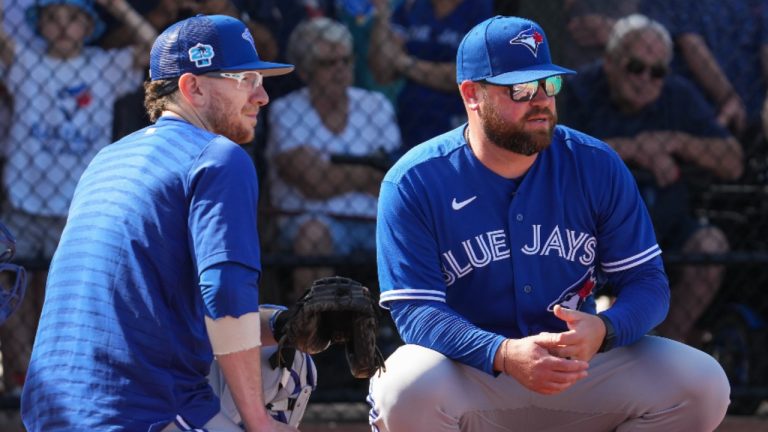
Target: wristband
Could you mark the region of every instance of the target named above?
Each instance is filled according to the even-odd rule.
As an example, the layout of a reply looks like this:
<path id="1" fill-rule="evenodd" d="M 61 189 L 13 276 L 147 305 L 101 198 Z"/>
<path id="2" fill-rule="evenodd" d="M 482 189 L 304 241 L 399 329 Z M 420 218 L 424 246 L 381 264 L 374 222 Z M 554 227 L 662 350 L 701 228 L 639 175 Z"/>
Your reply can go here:
<path id="1" fill-rule="evenodd" d="M 271 310 L 272 312 L 270 315 L 268 323 L 269 323 L 269 327 L 275 339 L 279 341 L 279 336 L 282 336 L 282 334 L 278 335 L 277 333 L 280 332 L 281 334 L 282 326 L 278 325 L 277 332 L 276 327 L 278 316 L 284 311 L 289 309 L 285 306 L 272 304 L 260 304 L 260 310 Z"/>
<path id="2" fill-rule="evenodd" d="M 616 340 L 616 336 L 615 329 L 612 323 L 609 318 L 602 314 L 598 314 L 597 317 L 601 319 L 605 326 L 606 330 L 605 337 L 597 353 L 603 353 L 609 351 L 615 347 Z"/>

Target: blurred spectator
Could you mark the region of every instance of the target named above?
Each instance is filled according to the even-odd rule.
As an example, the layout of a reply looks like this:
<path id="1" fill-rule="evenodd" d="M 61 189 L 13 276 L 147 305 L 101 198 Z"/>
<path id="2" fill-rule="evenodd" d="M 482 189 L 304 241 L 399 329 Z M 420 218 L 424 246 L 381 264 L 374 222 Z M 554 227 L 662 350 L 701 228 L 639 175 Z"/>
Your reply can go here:
<path id="1" fill-rule="evenodd" d="M 258 22 L 250 19 L 248 14 L 244 10 L 246 0 L 128 0 L 132 7 L 143 16 L 158 31 L 162 31 L 169 25 L 182 19 L 199 14 L 214 15 L 227 15 L 243 20 L 252 34 L 255 42 L 259 49 L 259 57 L 266 60 L 271 60 L 277 57 L 278 47 L 275 39 L 270 30 Z M 105 34 L 94 42 L 105 49 L 122 48 L 132 44 L 132 38 L 128 26 L 118 20 L 110 14 L 105 12 L 103 8 L 96 7 L 106 24 Z"/>
<path id="2" fill-rule="evenodd" d="M 355 86 L 384 93 L 390 101 L 395 102 L 403 83 L 402 79 L 385 84 L 378 83 L 372 74 L 367 60 L 370 44 L 370 40 L 373 27 L 375 10 L 372 0 L 339 0 L 336 11 L 337 19 L 348 27 L 353 37 L 353 51 L 355 55 Z M 391 8 L 396 8 L 404 0 L 388 0 Z"/>
<path id="3" fill-rule="evenodd" d="M 578 68 L 594 62 L 602 57 L 608 36 L 616 20 L 637 11 L 639 0 L 553 0 L 546 2 L 531 0 L 516 0 L 508 3 L 516 3 L 516 11 L 511 15 L 519 15 L 539 22 L 546 31 L 550 45 L 552 58 L 560 64 L 569 68 Z M 505 2 L 497 2 L 497 11 L 510 10 L 512 5 L 503 6 Z"/>
<path id="4" fill-rule="evenodd" d="M 99 5 L 95 4 L 95 9 L 99 18 L 104 22 L 104 30 L 100 35 L 89 42 L 88 45 L 100 46 L 105 49 L 125 48 L 133 44 L 133 36 L 130 32 L 129 27 L 125 26 L 120 20 L 112 16 L 109 12 Z M 130 5 L 134 10 L 145 18 L 156 30 L 162 30 L 169 24 L 176 21 L 178 5 L 182 0 L 127 0 Z"/>
<path id="5" fill-rule="evenodd" d="M 404 151 L 439 134 L 452 129 L 466 122 L 466 115 L 455 78 L 455 66 L 456 52 L 463 36 L 476 24 L 493 15 L 493 0 L 406 0 L 391 13 L 388 0 L 372 0 L 377 8 L 370 44 L 368 61 L 374 76 L 379 83 L 387 83 L 401 77 L 406 79 L 398 97 L 397 106 L 398 123 L 402 133 Z"/>
<path id="6" fill-rule="evenodd" d="M 682 175 L 681 166 L 691 164 L 721 179 L 736 180 L 743 172 L 741 145 L 715 119 L 714 111 L 695 87 L 679 76 L 668 75 L 673 45 L 665 27 L 641 15 L 632 15 L 617 21 L 608 41 L 604 60 L 582 71 L 570 83 L 565 100 L 564 123 L 602 139 L 613 147 L 630 166 L 636 168 L 638 186 L 651 215 L 659 243 L 665 252 L 716 254 L 728 251 L 728 241 L 721 230 L 693 217 L 686 178 Z M 719 289 L 723 275 L 723 267 L 719 265 L 689 266 L 683 266 L 672 288 L 672 300 L 668 318 L 659 328 L 661 335 L 684 341 Z"/>
<path id="7" fill-rule="evenodd" d="M 336 19 L 336 0 L 240 0 L 243 4 L 243 11 L 254 21 L 258 22 L 271 32 L 275 39 L 277 46 L 277 54 L 276 61 L 286 61 L 287 46 L 290 35 L 299 23 L 310 18 L 325 16 Z M 303 86 L 303 84 L 296 74 L 288 74 L 279 77 L 275 77 L 265 82 L 266 89 L 270 96 L 274 100 Z"/>
<path id="8" fill-rule="evenodd" d="M 370 166 L 333 162 L 332 156 L 366 156 L 394 151 L 400 145 L 400 136 L 391 103 L 381 94 L 353 87 L 352 36 L 343 24 L 324 17 L 308 20 L 297 26 L 288 43 L 288 60 L 295 65 L 297 73 L 307 86 L 274 101 L 268 115 L 271 127 L 267 150 L 270 166 L 269 177 L 272 204 L 281 214 L 277 222 L 282 240 L 295 255 L 306 256 L 348 255 L 357 252 L 373 254 L 375 250 L 375 219 L 378 190 L 384 171 Z M 318 277 L 331 275 L 332 270 L 327 268 L 299 268 L 294 273 L 294 299 Z"/>
<path id="9" fill-rule="evenodd" d="M 567 30 L 570 37 L 564 40 L 567 46 L 562 50 L 564 66 L 577 68 L 593 62 L 602 57 L 610 33 L 616 20 L 636 12 L 639 0 L 565 0 L 565 8 L 567 15 Z"/>
<path id="10" fill-rule="evenodd" d="M 12 118 L 13 101 L 9 90 L 4 81 L 0 79 L 0 178 L 2 178 L 2 173 L 5 160 L 7 140 L 8 131 L 9 131 Z M 2 202 L 3 197 L 0 195 L 0 202 Z M 0 188 L 0 193 L 3 191 Z"/>
<path id="11" fill-rule="evenodd" d="M 20 261 L 34 261 L 38 267 L 50 260 L 63 229 L 69 205 L 76 183 L 85 167 L 98 150 L 110 143 L 113 107 L 116 98 L 136 87 L 141 81 L 141 73 L 148 59 L 149 50 L 157 33 L 125 0 L 96 0 L 129 27 L 136 43 L 131 49 L 108 51 L 84 45 L 98 36 L 104 27 L 89 0 L 40 0 L 25 12 L 29 24 L 45 42 L 44 50 L 40 51 L 11 39 L 4 29 L 0 31 L 0 59 L 6 69 L 6 82 L 14 100 L 12 120 L 5 149 L 3 220 L 18 239 L 16 255 Z M 30 273 L 29 293 L 18 316 L 25 316 L 19 326 L 9 324 L 2 327 L 3 360 L 6 364 L 5 375 L 20 384 L 26 367 L 44 290 L 45 270 Z M 0 11 L 7 11 L 0 0 Z"/>
<path id="12" fill-rule="evenodd" d="M 498 15 L 511 16 L 519 16 L 519 5 L 523 0 L 494 0 L 494 14 Z"/>
<path id="13" fill-rule="evenodd" d="M 45 42 L 37 36 L 36 29 L 28 25 L 25 11 L 31 6 L 35 5 L 38 0 L 4 0 L 4 9 L 2 12 L 2 23 L 5 30 L 8 34 L 11 34 L 15 42 L 19 45 L 34 49 L 45 49 Z"/>
<path id="14" fill-rule="evenodd" d="M 760 114 L 766 94 L 766 80 L 768 73 L 768 2 L 761 0 L 676 0 L 642 0 L 639 11 L 660 22 L 669 30 L 676 45 L 677 59 L 673 64 L 674 68 L 697 83 L 718 111 L 717 121 L 740 135 L 747 132 L 750 137 L 760 125 Z"/>

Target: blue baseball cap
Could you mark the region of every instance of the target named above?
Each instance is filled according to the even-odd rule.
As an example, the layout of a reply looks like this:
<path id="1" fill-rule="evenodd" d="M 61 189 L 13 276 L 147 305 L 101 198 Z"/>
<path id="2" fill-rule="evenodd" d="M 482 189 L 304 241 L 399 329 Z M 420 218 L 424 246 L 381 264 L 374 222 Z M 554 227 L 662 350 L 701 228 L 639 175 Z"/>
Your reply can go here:
<path id="1" fill-rule="evenodd" d="M 25 12 L 25 17 L 28 25 L 33 29 L 35 33 L 39 35 L 39 28 L 38 24 L 39 14 L 39 10 L 44 7 L 51 5 L 70 5 L 75 6 L 83 10 L 90 18 L 93 24 L 93 29 L 90 35 L 86 37 L 85 42 L 88 43 L 93 41 L 100 37 L 105 30 L 105 24 L 96 11 L 91 0 L 37 0 L 34 5 L 27 8 Z"/>
<path id="2" fill-rule="evenodd" d="M 503 85 L 510 85 L 543 79 L 554 75 L 575 74 L 575 71 L 552 64 L 548 42 L 542 28 L 533 21 L 517 17 L 495 16 L 478 24 L 467 33 L 458 47 L 456 65 L 458 84 L 466 80 L 475 81 L 486 81 L 492 84 Z"/>
<path id="3" fill-rule="evenodd" d="M 175 23 L 160 34 L 153 44 L 150 55 L 150 80 L 177 78 L 186 73 L 201 74 L 217 71 L 238 71 L 255 70 L 260 72 L 265 76 L 273 76 L 287 74 L 294 69 L 294 65 L 261 61 L 259 57 L 252 35 L 243 22 L 232 17 L 221 15 L 198 15 Z"/>

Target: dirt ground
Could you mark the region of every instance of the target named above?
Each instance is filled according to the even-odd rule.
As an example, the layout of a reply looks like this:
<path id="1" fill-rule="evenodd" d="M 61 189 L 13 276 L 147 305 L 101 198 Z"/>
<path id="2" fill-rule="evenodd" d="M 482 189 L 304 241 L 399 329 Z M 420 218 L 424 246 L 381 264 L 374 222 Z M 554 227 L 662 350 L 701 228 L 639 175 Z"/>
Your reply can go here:
<path id="1" fill-rule="evenodd" d="M 307 419 L 300 427 L 301 432 L 370 432 L 370 426 L 363 421 L 358 420 L 354 421 L 342 421 L 326 420 L 317 417 Z M 768 416 L 763 415 L 761 416 L 728 416 L 715 432 L 751 432 L 768 431 Z M 24 432 L 17 414 L 11 414 L 6 412 L 0 415 L 0 432 Z"/>
<path id="2" fill-rule="evenodd" d="M 768 417 L 748 416 L 729 416 L 715 432 L 751 432 L 768 431 Z M 370 432 L 370 426 L 364 423 L 341 423 L 327 422 L 325 423 L 319 423 L 303 424 L 300 428 L 302 432 Z"/>

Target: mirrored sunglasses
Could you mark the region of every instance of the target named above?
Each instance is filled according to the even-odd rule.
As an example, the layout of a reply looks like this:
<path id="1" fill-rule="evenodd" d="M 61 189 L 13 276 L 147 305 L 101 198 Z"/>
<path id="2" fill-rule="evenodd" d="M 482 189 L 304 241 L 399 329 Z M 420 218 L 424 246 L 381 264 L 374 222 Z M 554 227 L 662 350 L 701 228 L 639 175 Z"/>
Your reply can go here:
<path id="1" fill-rule="evenodd" d="M 636 75 L 643 75 L 647 69 L 648 70 L 651 78 L 656 79 L 664 78 L 668 73 L 668 67 L 664 64 L 660 64 L 648 65 L 642 61 L 636 58 L 629 58 L 625 66 L 625 70 L 629 73 Z"/>
<path id="2" fill-rule="evenodd" d="M 522 83 L 507 86 L 509 93 L 511 99 L 516 102 L 524 102 L 532 100 L 536 95 L 540 87 L 543 87 L 547 96 L 551 97 L 555 96 L 561 91 L 563 84 L 563 80 L 562 76 L 557 75 L 545 79 Z"/>
<path id="3" fill-rule="evenodd" d="M 237 88 L 249 91 L 256 91 L 263 83 L 263 75 L 259 72 L 255 71 L 235 72 L 223 72 L 211 72 L 204 75 L 206 76 L 216 78 L 225 78 L 235 80 L 237 83 Z"/>

